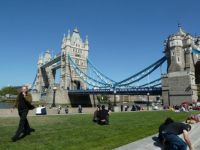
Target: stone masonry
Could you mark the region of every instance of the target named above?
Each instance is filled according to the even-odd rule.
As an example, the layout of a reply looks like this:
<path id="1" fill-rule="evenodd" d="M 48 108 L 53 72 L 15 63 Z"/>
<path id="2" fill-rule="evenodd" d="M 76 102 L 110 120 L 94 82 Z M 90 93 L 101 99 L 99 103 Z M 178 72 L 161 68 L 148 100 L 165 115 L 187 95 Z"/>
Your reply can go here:
<path id="1" fill-rule="evenodd" d="M 179 25 L 179 31 L 175 34 L 169 36 L 165 42 L 165 48 L 164 52 L 167 58 L 167 74 L 162 75 L 162 95 L 164 102 L 165 105 L 179 105 L 183 102 L 196 102 L 198 98 L 197 95 L 197 86 L 195 82 L 195 66 L 198 60 L 198 55 L 193 54 L 192 52 L 192 48 L 200 48 L 198 41 L 199 41 L 199 38 L 191 36 L 188 32 L 187 34 Z"/>

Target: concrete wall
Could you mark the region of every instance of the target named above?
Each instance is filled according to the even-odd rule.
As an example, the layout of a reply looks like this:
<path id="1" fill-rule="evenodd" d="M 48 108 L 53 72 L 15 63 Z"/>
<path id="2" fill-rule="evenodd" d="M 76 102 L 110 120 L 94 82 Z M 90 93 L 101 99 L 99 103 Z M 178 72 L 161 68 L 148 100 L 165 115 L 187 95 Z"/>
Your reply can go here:
<path id="1" fill-rule="evenodd" d="M 10 117 L 14 116 L 12 117 L 18 116 L 18 112 L 17 109 L 0 109 L 0 117 L 7 117 L 12 116 Z M 82 113 L 88 113 L 93 114 L 96 109 L 97 108 L 85 108 L 85 106 L 82 110 Z M 57 113 L 57 109 L 56 108 L 48 109 L 47 107 L 47 115 L 55 115 L 59 114 Z M 73 114 L 78 113 L 78 108 L 69 108 L 69 114 Z M 36 116 L 36 110 L 34 109 L 35 110 L 30 110 L 28 116 Z M 64 108 L 63 108 L 60 113 L 61 115 L 64 114 L 62 115 L 66 114 L 64 110 Z"/>

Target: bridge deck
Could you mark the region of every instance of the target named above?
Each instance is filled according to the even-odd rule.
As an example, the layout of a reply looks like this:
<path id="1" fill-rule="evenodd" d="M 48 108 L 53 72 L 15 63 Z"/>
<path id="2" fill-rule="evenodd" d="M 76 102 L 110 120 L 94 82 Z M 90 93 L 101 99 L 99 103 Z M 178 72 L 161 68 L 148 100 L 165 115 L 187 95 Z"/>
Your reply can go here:
<path id="1" fill-rule="evenodd" d="M 104 94 L 115 95 L 113 94 L 118 95 L 147 95 L 149 92 L 149 95 L 161 95 L 162 93 L 162 88 L 160 87 L 158 88 L 144 88 L 122 89 L 115 89 L 117 90 L 109 89 L 96 89 L 80 90 L 68 90 L 68 94 L 75 95 L 94 94 Z"/>

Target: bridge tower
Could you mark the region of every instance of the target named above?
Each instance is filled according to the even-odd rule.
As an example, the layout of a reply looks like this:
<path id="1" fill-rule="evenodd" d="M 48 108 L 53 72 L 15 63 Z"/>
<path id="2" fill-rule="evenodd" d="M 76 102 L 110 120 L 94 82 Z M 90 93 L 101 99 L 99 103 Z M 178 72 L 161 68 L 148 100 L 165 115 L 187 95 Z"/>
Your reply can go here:
<path id="1" fill-rule="evenodd" d="M 47 50 L 44 55 L 45 56 L 41 55 L 40 55 L 38 60 L 37 67 L 37 73 L 36 78 L 35 85 L 34 89 L 38 91 L 42 91 L 46 88 L 47 88 L 51 87 L 54 83 L 55 77 L 53 76 L 55 76 L 52 71 L 51 66 L 50 66 L 46 68 L 42 68 L 41 66 L 46 63 L 50 61 L 52 58 L 52 57 L 49 50 Z"/>
<path id="2" fill-rule="evenodd" d="M 84 83 L 70 65 L 69 63 L 68 56 L 69 54 L 71 58 L 73 58 L 80 69 L 85 73 L 87 72 L 87 62 L 89 46 L 87 35 L 85 41 L 82 40 L 80 36 L 80 34 L 77 28 L 75 28 L 72 33 L 71 35 L 69 30 L 68 33 L 67 37 L 64 35 L 62 42 L 61 49 L 61 71 L 60 88 L 63 89 L 71 90 L 78 89 L 86 89 L 87 87 L 86 83 Z"/>
<path id="3" fill-rule="evenodd" d="M 198 39 L 187 33 L 182 29 L 180 25 L 179 26 L 179 31 L 176 33 L 169 36 L 165 42 L 165 48 L 164 52 L 167 58 L 167 74 L 163 75 L 162 78 L 162 94 L 164 102 L 165 105 L 169 105 L 172 106 L 177 104 L 179 105 L 183 102 L 192 102 L 197 101 L 198 97 L 197 96 L 197 86 L 195 82 L 195 66 L 198 60 L 198 55 L 193 54 L 192 52 L 192 48 L 195 47 L 199 47 L 198 43 L 197 42 Z"/>

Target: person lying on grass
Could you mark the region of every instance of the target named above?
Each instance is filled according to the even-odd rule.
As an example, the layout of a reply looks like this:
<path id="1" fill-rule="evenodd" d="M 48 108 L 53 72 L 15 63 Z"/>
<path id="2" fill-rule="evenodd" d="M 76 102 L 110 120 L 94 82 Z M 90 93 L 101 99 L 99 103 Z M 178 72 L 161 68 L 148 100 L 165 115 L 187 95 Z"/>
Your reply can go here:
<path id="1" fill-rule="evenodd" d="M 191 126 L 188 124 L 177 122 L 171 122 L 162 128 L 162 130 L 161 135 L 163 139 L 163 143 L 161 144 L 164 144 L 166 150 L 187 150 L 187 145 L 189 148 L 189 150 L 192 150 L 192 145 L 190 141 L 190 139 L 188 133 L 191 129 Z M 184 140 L 184 141 L 177 135 L 183 134 Z"/>
<path id="2" fill-rule="evenodd" d="M 191 115 L 191 116 L 187 118 L 185 122 L 189 124 L 192 124 L 200 122 L 200 114 L 195 114 L 197 115 Z"/>
<path id="3" fill-rule="evenodd" d="M 168 117 L 164 122 L 164 123 L 161 124 L 159 128 L 159 132 L 158 137 L 159 142 L 163 144 L 164 143 L 164 139 L 162 133 L 166 126 L 171 123 L 175 121 L 174 120 Z"/>

